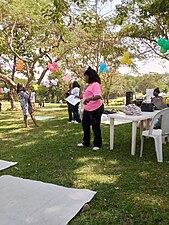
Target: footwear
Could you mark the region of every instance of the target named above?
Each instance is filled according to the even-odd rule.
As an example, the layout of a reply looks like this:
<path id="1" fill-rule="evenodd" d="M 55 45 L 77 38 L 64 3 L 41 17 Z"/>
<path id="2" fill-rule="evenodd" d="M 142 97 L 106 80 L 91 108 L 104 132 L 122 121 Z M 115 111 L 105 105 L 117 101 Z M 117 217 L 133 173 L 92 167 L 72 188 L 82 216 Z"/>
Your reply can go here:
<path id="1" fill-rule="evenodd" d="M 76 121 L 73 122 L 76 124 L 78 124 L 78 122 Z"/>
<path id="2" fill-rule="evenodd" d="M 76 145 L 79 147 L 85 147 L 83 143 L 80 143 Z"/>
<path id="3" fill-rule="evenodd" d="M 92 151 L 93 150 L 96 151 L 100 149 L 99 147 L 93 147 Z"/>

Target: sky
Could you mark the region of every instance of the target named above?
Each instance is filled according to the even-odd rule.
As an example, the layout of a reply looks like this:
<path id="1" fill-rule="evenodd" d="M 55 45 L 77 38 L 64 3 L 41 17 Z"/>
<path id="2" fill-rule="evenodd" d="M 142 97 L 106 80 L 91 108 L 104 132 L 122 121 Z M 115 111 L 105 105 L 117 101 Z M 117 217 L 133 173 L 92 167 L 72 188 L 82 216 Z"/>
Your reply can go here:
<path id="1" fill-rule="evenodd" d="M 153 60 L 150 60 L 145 63 L 146 62 L 138 62 L 136 63 L 138 68 L 139 73 L 143 75 L 143 74 L 156 73 L 162 74 L 169 73 L 169 62 L 165 61 L 166 62 L 163 62 L 157 59 Z M 119 70 L 120 73 L 124 75 L 127 74 L 132 75 L 136 75 L 130 68 L 129 66 L 121 66 Z"/>
<path id="2" fill-rule="evenodd" d="M 151 59 L 145 62 L 146 61 L 140 61 L 136 62 L 137 67 L 140 74 L 157 73 L 162 74 L 169 73 L 169 61 L 165 60 L 166 61 L 162 61 L 159 59 Z M 107 15 L 107 13 L 111 11 L 111 14 L 114 10 L 116 5 L 121 3 L 121 0 L 112 0 L 108 2 L 107 2 L 102 9 L 100 13 L 103 15 Z M 121 66 L 121 68 L 119 70 L 120 73 L 124 75 L 127 74 L 136 75 L 130 68 L 129 66 Z M 160 52 L 160 49 L 159 50 Z"/>

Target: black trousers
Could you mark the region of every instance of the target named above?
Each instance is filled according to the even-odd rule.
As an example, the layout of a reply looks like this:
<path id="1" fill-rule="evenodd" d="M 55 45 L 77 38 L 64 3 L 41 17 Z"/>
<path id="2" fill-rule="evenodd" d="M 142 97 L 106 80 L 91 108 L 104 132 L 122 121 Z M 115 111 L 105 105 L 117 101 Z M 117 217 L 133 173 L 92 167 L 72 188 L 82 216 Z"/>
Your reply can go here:
<path id="1" fill-rule="evenodd" d="M 103 105 L 97 109 L 93 111 L 86 111 L 84 108 L 82 123 L 82 125 L 84 133 L 83 142 L 84 146 L 89 147 L 90 145 L 90 141 L 91 135 L 90 130 L 90 126 L 92 126 L 92 128 L 94 135 L 94 140 L 93 145 L 100 148 L 102 145 L 102 140 L 100 124 L 101 122 L 101 117 L 104 110 L 104 105 Z"/>
<path id="2" fill-rule="evenodd" d="M 68 102 L 67 103 L 68 107 L 68 111 L 69 121 L 73 121 L 72 120 L 73 106 Z"/>
<path id="3" fill-rule="evenodd" d="M 81 121 L 79 111 L 79 104 L 78 102 L 75 106 L 71 106 L 73 107 L 73 110 L 74 120 L 80 123 Z"/>

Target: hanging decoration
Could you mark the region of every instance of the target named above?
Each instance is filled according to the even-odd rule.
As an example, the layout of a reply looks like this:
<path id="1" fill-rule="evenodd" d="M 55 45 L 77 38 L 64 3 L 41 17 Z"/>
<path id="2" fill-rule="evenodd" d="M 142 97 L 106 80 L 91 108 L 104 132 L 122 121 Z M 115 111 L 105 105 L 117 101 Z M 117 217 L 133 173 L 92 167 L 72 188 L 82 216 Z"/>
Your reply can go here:
<path id="1" fill-rule="evenodd" d="M 47 81 L 45 81 L 41 84 L 44 84 L 42 85 L 48 88 L 49 86 L 50 88 L 50 83 L 48 79 Z"/>
<path id="2" fill-rule="evenodd" d="M 158 45 L 162 48 L 160 48 L 160 52 L 163 54 L 166 53 L 169 49 L 169 40 L 164 39 L 166 38 L 161 38 L 157 41 Z"/>
<path id="3" fill-rule="evenodd" d="M 3 92 L 3 88 L 0 88 L 0 94 L 3 94 L 4 90 Z"/>
<path id="4" fill-rule="evenodd" d="M 51 63 L 53 64 L 48 64 L 48 68 L 51 72 L 55 73 L 57 69 L 58 66 L 56 62 Z"/>
<path id="5" fill-rule="evenodd" d="M 18 64 L 16 68 L 16 70 L 21 71 L 23 68 L 24 63 L 23 60 L 18 60 Z"/>
<path id="6" fill-rule="evenodd" d="M 3 92 L 5 93 L 9 93 L 7 92 L 11 91 L 7 88 L 5 86 Z"/>
<path id="7" fill-rule="evenodd" d="M 133 63 L 131 57 L 130 53 L 128 52 L 124 52 L 123 57 L 121 60 L 122 65 L 123 64 L 127 64 L 131 65 Z"/>
<path id="8" fill-rule="evenodd" d="M 44 81 L 43 84 L 42 82 L 43 86 L 44 86 L 48 88 L 51 86 L 57 86 L 58 84 L 58 79 L 53 79 L 51 80 Z"/>
<path id="9" fill-rule="evenodd" d="M 101 63 L 99 68 L 99 72 L 102 73 L 103 72 L 108 73 L 109 71 L 106 65 L 106 63 Z"/>
<path id="10" fill-rule="evenodd" d="M 37 91 L 39 87 L 39 86 L 40 85 L 36 84 L 34 85 L 33 86 L 34 90 Z"/>
<path id="11" fill-rule="evenodd" d="M 69 83 L 71 79 L 71 75 L 70 74 L 66 74 L 68 75 L 63 76 L 62 80 L 67 83 Z"/>
<path id="12" fill-rule="evenodd" d="M 54 79 L 50 80 L 50 81 L 53 86 L 57 86 L 58 82 L 58 79 Z"/>

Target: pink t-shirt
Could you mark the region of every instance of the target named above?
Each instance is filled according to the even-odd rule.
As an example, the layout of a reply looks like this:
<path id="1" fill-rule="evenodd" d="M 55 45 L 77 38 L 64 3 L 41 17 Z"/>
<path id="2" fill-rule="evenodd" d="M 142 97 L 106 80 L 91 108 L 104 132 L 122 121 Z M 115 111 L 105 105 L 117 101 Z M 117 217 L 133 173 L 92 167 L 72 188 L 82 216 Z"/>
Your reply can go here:
<path id="1" fill-rule="evenodd" d="M 89 84 L 85 90 L 84 89 L 83 96 L 83 103 L 85 99 L 93 97 L 97 95 L 101 96 L 102 95 L 101 86 L 98 82 L 94 82 L 90 84 Z M 85 110 L 89 111 L 93 111 L 99 108 L 102 104 L 102 100 L 100 99 L 96 100 L 92 101 L 92 99 L 88 104 L 84 105 Z"/>

